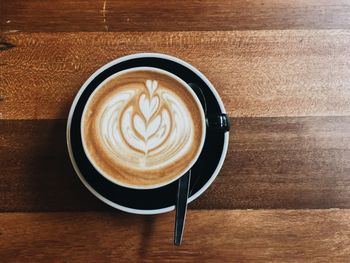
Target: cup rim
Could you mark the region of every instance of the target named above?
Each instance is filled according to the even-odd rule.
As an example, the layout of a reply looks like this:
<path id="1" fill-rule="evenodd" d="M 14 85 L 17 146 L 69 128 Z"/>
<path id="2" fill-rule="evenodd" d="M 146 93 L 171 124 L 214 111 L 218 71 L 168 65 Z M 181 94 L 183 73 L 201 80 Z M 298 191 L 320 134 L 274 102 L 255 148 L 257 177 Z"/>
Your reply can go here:
<path id="1" fill-rule="evenodd" d="M 148 190 L 157 188 L 165 186 L 177 180 L 187 173 L 195 163 L 198 159 L 202 151 L 204 145 L 206 134 L 206 127 L 205 114 L 202 106 L 198 97 L 189 85 L 183 80 L 177 76 L 170 72 L 165 70 L 153 67 L 147 67 L 144 66 L 140 67 L 134 67 L 123 70 L 111 75 L 100 83 L 94 90 L 90 95 L 84 106 L 82 116 L 82 120 L 80 124 L 80 131 L 82 139 L 82 143 L 84 152 L 89 161 L 92 165 L 98 172 L 100 174 L 108 180 L 113 183 L 127 188 L 141 190 Z M 202 124 L 202 135 L 200 143 L 196 154 L 194 158 L 188 164 L 183 170 L 185 171 L 167 181 L 162 183 L 145 186 L 134 185 L 130 185 L 122 182 L 112 177 L 105 172 L 99 167 L 91 156 L 87 149 L 86 143 L 86 139 L 83 135 L 84 124 L 83 120 L 87 110 L 86 104 L 87 106 L 91 101 L 96 93 L 103 87 L 103 85 L 112 79 L 124 74 L 137 71 L 143 71 L 147 71 L 156 72 L 167 76 L 178 81 L 181 85 L 185 87 L 187 91 L 191 94 L 195 101 L 200 112 Z"/>
<path id="2" fill-rule="evenodd" d="M 87 79 L 78 91 L 73 101 L 68 115 L 66 133 L 68 153 L 74 169 L 77 175 L 85 187 L 94 195 L 103 202 L 108 205 L 119 210 L 130 213 L 144 215 L 151 215 L 164 213 L 172 211 L 175 209 L 175 205 L 156 209 L 137 209 L 121 205 L 108 199 L 94 189 L 86 180 L 82 174 L 75 160 L 73 153 L 71 142 L 71 137 L 70 133 L 73 115 L 76 107 L 82 94 L 90 83 L 92 81 L 101 73 L 114 65 L 133 59 L 146 58 L 157 58 L 171 61 L 179 64 L 189 69 L 202 79 L 205 84 L 206 84 L 213 94 L 217 101 L 222 113 L 226 113 L 226 111 L 222 101 L 218 93 L 210 81 L 196 68 L 187 62 L 174 56 L 160 53 L 136 53 L 134 54 L 126 55 L 113 60 L 99 68 Z M 220 159 L 216 168 L 207 182 L 194 194 L 188 199 L 188 203 L 192 202 L 206 191 L 216 178 L 221 169 L 228 150 L 229 134 L 227 131 L 224 135 L 224 141 Z"/>

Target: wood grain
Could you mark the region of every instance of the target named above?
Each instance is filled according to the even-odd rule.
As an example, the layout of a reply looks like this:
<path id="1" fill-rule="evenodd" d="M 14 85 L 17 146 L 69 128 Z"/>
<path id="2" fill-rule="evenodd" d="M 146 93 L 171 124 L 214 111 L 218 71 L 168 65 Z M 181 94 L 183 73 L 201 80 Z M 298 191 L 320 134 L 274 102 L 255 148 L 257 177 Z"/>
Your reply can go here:
<path id="1" fill-rule="evenodd" d="M 131 53 L 149 51 L 165 53 L 177 56 L 191 63 L 202 71 L 212 82 L 222 97 L 229 114 L 235 117 L 260 116 L 280 116 L 350 115 L 350 35 L 350 31 L 339 30 L 319 31 L 293 31 L 285 30 L 280 31 L 195 32 L 149 33 L 23 33 L 7 34 L 3 41 L 13 44 L 13 48 L 0 52 L 1 87 L 0 92 L 0 111 L 2 119 L 41 119 L 66 118 L 74 96 L 85 80 L 99 67 L 113 59 Z"/>
<path id="2" fill-rule="evenodd" d="M 0 7 L 0 262 L 159 262 L 349 262 L 350 250 L 350 0 L 253 0 L 192 1 L 176 0 L 165 1 L 141 0 L 120 1 L 114 0 L 64 0 L 50 1 L 28 0 L 2 0 Z M 193 64 L 210 79 L 223 99 L 232 123 L 229 151 L 222 171 L 211 187 L 189 207 L 184 244 L 175 248 L 172 243 L 174 222 L 174 213 L 146 217 L 124 214 L 105 205 L 86 190 L 71 167 L 65 143 L 65 122 L 74 96 L 86 79 L 99 67 L 115 58 L 137 52 L 162 52 L 179 57 Z"/>
<path id="3" fill-rule="evenodd" d="M 235 0 L 221 0 L 220 2 L 212 0 L 198 1 L 188 1 L 182 0 L 170 1 L 134 0 L 130 1 L 94 0 L 81 0 L 77 1 L 67 0 L 51 1 L 29 0 L 3 0 L 4 10 L 3 28 L 7 31 L 119 31 L 181 31 L 204 30 L 236 30 L 259 29 L 327 29 L 350 28 L 350 0 L 310 0 L 306 1 L 300 0 L 289 1 L 281 0 L 257 0 L 253 1 Z"/>
<path id="4" fill-rule="evenodd" d="M 4 29 L 3 28 L 6 22 L 5 21 L 5 14 L 4 1 L 1 1 L 0 4 L 0 39 L 1 41 L 1 37 Z"/>
<path id="5" fill-rule="evenodd" d="M 191 262 L 196 261 L 200 258 L 201 262 L 348 262 L 350 255 L 350 210 L 315 210 L 229 211 L 189 211 L 186 225 L 184 242 L 181 247 L 175 247 L 172 243 L 174 213 L 155 216 L 142 217 L 115 213 L 0 213 L 0 257 L 6 262 L 110 262 L 114 261 L 123 262 L 152 262 L 161 260 L 163 262 Z"/>
<path id="6" fill-rule="evenodd" d="M 215 182 L 201 197 L 191 204 L 191 208 L 202 209 L 236 209 L 287 208 L 294 209 L 317 208 L 350 208 L 350 117 L 302 117 L 297 118 L 231 118 L 232 127 L 228 154 L 221 172 Z M 40 121 L 0 121 L 0 182 L 0 211 L 84 211 L 109 209 L 85 189 L 75 174 L 70 164 L 65 143 L 65 120 L 42 120 Z"/>

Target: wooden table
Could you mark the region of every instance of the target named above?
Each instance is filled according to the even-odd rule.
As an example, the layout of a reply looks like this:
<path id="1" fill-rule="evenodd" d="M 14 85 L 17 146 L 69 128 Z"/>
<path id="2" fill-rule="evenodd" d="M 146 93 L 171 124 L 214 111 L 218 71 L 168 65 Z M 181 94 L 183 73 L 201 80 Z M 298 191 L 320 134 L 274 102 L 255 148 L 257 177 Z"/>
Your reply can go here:
<path id="1" fill-rule="evenodd" d="M 80 262 L 137 261 L 254 262 L 258 261 L 279 262 L 350 262 L 350 0 L 270 0 L 140 1 L 77 1 L 1 0 L 0 69 L 0 262 Z M 174 213 L 155 216 L 137 216 L 115 211 L 99 201 L 86 190 L 75 174 L 69 161 L 65 141 L 65 123 L 72 99 L 84 81 L 99 67 L 112 59 L 128 54 L 142 51 L 167 53 L 182 58 L 201 70 L 212 82 L 222 97 L 228 111 L 232 125 L 228 155 L 220 175 L 207 192 L 190 205 L 184 241 L 182 247 L 174 247 L 172 243 Z"/>

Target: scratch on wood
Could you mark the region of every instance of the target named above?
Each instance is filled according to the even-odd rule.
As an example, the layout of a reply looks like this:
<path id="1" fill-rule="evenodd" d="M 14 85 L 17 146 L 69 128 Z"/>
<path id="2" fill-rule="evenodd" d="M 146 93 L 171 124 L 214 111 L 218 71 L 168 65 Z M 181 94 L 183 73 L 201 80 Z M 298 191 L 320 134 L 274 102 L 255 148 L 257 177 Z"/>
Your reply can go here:
<path id="1" fill-rule="evenodd" d="M 3 33 L 10 33 L 19 32 L 19 30 L 8 30 Z"/>
<path id="2" fill-rule="evenodd" d="M 104 0 L 103 4 L 102 13 L 104 26 L 106 31 L 108 32 L 109 30 L 106 20 L 106 4 L 107 0 Z"/>
<path id="3" fill-rule="evenodd" d="M 4 42 L 0 42 L 0 51 L 2 51 L 10 49 L 14 47 L 16 46 L 10 43 Z"/>

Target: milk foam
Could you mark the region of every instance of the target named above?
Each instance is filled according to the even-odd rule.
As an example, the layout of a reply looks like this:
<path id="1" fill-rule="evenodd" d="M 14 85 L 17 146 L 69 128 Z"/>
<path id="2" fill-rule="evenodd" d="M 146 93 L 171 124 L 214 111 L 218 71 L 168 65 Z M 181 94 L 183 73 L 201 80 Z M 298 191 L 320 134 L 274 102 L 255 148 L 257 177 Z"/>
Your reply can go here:
<path id="1" fill-rule="evenodd" d="M 194 139 L 194 125 L 189 111 L 180 97 L 170 90 L 160 88 L 157 80 L 146 80 L 142 89 L 139 85 L 135 85 L 135 88 L 122 89 L 107 99 L 101 107 L 101 113 L 98 122 L 100 143 L 110 155 L 124 165 L 145 171 L 161 168 L 179 160 L 189 149 Z"/>
<path id="2" fill-rule="evenodd" d="M 81 126 L 83 146 L 88 158 L 99 173 L 115 183 L 129 187 L 145 189 L 163 185 L 176 179 L 190 168 L 199 156 L 205 137 L 205 126 L 204 113 L 197 98 L 182 80 L 159 70 L 151 69 L 134 69 L 127 72 L 114 75 L 101 84 L 91 95 L 84 109 Z"/>

